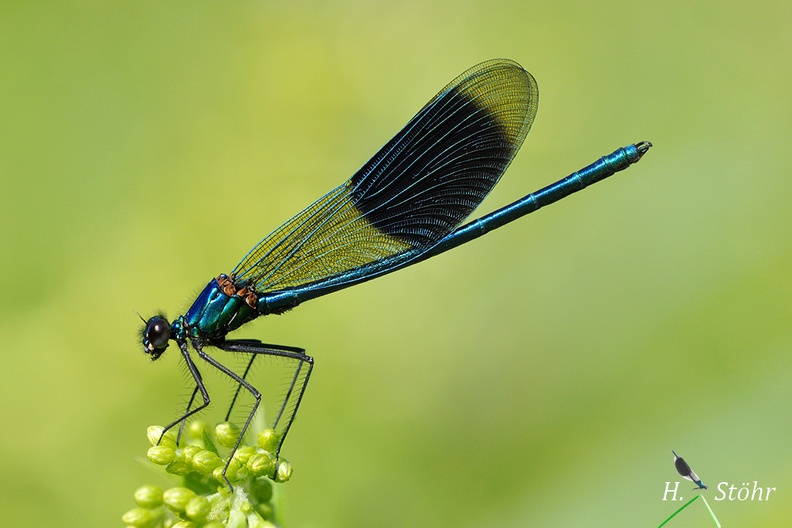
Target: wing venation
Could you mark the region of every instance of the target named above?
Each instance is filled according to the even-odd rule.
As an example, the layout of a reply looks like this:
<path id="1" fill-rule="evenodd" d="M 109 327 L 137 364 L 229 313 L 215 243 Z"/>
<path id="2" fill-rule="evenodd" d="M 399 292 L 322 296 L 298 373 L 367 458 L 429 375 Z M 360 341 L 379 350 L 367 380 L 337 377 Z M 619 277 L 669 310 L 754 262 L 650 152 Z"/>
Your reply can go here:
<path id="1" fill-rule="evenodd" d="M 533 77 L 516 63 L 506 60 L 493 60 L 477 65 L 456 78 L 439 93 L 392 139 L 346 182 L 315 202 L 263 239 L 239 264 L 232 273 L 235 278 L 251 285 L 260 293 L 284 290 L 327 279 L 410 252 L 416 254 L 426 251 L 461 224 L 482 201 L 498 181 L 519 149 L 535 117 L 539 91 Z"/>

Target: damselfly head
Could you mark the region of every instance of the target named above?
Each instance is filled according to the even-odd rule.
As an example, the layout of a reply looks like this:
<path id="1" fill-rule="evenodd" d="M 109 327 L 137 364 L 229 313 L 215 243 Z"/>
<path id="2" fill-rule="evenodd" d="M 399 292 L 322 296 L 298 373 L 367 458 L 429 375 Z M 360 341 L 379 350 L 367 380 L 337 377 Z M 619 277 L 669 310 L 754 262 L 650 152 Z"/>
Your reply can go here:
<path id="1" fill-rule="evenodd" d="M 144 346 L 144 352 L 150 355 L 152 361 L 158 359 L 168 346 L 170 337 L 170 324 L 163 316 L 159 315 L 150 318 L 142 332 L 142 342 Z"/>

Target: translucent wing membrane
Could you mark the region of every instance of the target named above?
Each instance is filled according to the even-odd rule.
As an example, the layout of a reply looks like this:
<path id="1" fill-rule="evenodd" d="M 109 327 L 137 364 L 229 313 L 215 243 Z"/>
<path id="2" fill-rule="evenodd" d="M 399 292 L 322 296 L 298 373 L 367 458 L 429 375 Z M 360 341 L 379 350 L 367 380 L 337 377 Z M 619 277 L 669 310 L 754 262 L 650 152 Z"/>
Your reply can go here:
<path id="1" fill-rule="evenodd" d="M 238 280 L 251 285 L 260 293 L 283 290 L 352 273 L 358 268 L 403 261 L 400 257 L 420 255 L 461 224 L 482 201 L 498 181 L 519 149 L 535 117 L 539 91 L 533 77 L 516 63 L 506 60 L 493 60 L 477 65 L 456 78 L 438 94 L 389 142 L 349 180 L 298 214 L 264 239 L 240 263 L 231 274 Z"/>

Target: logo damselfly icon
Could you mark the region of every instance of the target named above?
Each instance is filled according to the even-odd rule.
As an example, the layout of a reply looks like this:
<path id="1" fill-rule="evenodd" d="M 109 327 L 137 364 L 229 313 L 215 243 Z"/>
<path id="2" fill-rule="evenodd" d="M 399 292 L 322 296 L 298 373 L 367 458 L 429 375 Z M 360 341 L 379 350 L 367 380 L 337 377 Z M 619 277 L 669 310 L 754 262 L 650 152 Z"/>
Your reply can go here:
<path id="1" fill-rule="evenodd" d="M 674 457 L 674 465 L 681 476 L 695 483 L 698 487 L 693 489 L 708 489 L 699 478 L 682 457 L 678 455 L 672 450 Z"/>

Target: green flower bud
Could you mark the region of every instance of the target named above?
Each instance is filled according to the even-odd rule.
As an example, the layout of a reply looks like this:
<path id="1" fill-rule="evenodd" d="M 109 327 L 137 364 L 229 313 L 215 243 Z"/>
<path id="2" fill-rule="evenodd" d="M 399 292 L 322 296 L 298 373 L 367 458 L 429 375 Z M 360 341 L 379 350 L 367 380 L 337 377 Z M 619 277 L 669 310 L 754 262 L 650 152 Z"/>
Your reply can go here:
<path id="1" fill-rule="evenodd" d="M 202 451 L 201 447 L 193 445 L 187 445 L 182 451 L 182 455 L 183 459 L 188 465 L 192 464 L 193 457 L 198 453 Z"/>
<path id="2" fill-rule="evenodd" d="M 139 507 L 149 509 L 155 509 L 163 504 L 163 492 L 161 488 L 151 485 L 144 485 L 136 490 L 134 494 L 135 500 Z"/>
<path id="3" fill-rule="evenodd" d="M 250 476 L 250 471 L 247 466 L 243 465 L 238 468 L 238 469 L 235 475 L 234 476 L 234 480 L 237 481 L 242 481 L 246 479 Z"/>
<path id="4" fill-rule="evenodd" d="M 169 473 L 184 476 L 188 474 L 192 471 L 191 467 L 183 461 L 175 460 L 166 467 L 166 471 Z"/>
<path id="5" fill-rule="evenodd" d="M 226 528 L 225 525 L 219 522 L 212 522 L 203 525 L 203 528 Z"/>
<path id="6" fill-rule="evenodd" d="M 191 520 L 200 521 L 206 519 L 211 511 L 211 506 L 208 500 L 204 497 L 200 496 L 196 496 L 189 500 L 185 508 L 185 513 Z"/>
<path id="7" fill-rule="evenodd" d="M 172 510 L 176 512 L 184 512 L 187 504 L 192 498 L 196 496 L 196 493 L 187 488 L 181 487 L 174 487 L 165 491 L 163 495 L 163 500 L 166 506 L 167 506 Z"/>
<path id="8" fill-rule="evenodd" d="M 225 477 L 232 482 L 237 482 L 245 479 L 249 474 L 249 470 L 244 466 L 240 464 L 238 460 L 232 459 L 231 463 L 226 467 L 220 466 L 214 469 L 212 473 L 214 478 L 222 484 L 224 484 L 225 480 L 223 476 L 223 472 L 225 469 Z"/>
<path id="9" fill-rule="evenodd" d="M 167 465 L 174 461 L 176 457 L 176 453 L 172 447 L 162 445 L 158 446 L 154 445 L 147 450 L 147 458 L 156 464 L 161 465 Z"/>
<path id="10" fill-rule="evenodd" d="M 247 463 L 251 456 L 256 455 L 256 450 L 254 447 L 246 445 L 240 445 L 239 449 L 234 453 L 234 459 L 238 459 L 243 464 Z"/>
<path id="11" fill-rule="evenodd" d="M 266 450 L 265 452 L 256 454 L 249 459 L 247 465 L 254 477 L 270 476 L 275 470 L 275 460 Z"/>
<path id="12" fill-rule="evenodd" d="M 284 459 L 280 459 L 275 477 L 275 482 L 285 482 L 289 480 L 292 474 L 292 468 L 290 463 Z"/>
<path id="13" fill-rule="evenodd" d="M 225 447 L 229 448 L 233 448 L 240 436 L 240 432 L 238 428 L 229 422 L 222 422 L 215 427 L 215 436 L 217 443 Z"/>
<path id="14" fill-rule="evenodd" d="M 222 466 L 223 463 L 219 456 L 212 452 L 204 449 L 192 457 L 192 465 L 195 470 L 203 474 L 210 474 L 213 470 L 219 466 Z"/>
<path id="15" fill-rule="evenodd" d="M 157 516 L 157 514 L 150 510 L 142 508 L 135 508 L 125 513 L 122 517 L 122 522 L 128 526 L 139 527 L 144 527 L 153 523 Z"/>
<path id="16" fill-rule="evenodd" d="M 252 480 L 249 490 L 250 497 L 253 501 L 259 504 L 267 503 L 271 500 L 273 493 L 273 488 L 271 482 L 268 480 L 259 478 L 253 481 Z"/>
<path id="17" fill-rule="evenodd" d="M 154 446 L 158 445 L 170 447 L 175 449 L 177 445 L 175 436 L 172 431 L 168 431 L 164 436 L 162 434 L 165 429 L 161 426 L 150 426 L 147 430 L 147 437 L 151 445 Z"/>
<path id="18" fill-rule="evenodd" d="M 182 520 L 179 521 L 172 526 L 172 528 L 197 528 L 196 524 L 190 521 Z"/>
<path id="19" fill-rule="evenodd" d="M 231 480 L 235 480 L 238 473 L 242 466 L 241 462 L 236 459 L 232 459 L 228 465 L 226 471 L 226 476 Z"/>
<path id="20" fill-rule="evenodd" d="M 200 420 L 196 420 L 189 423 L 185 430 L 185 436 L 188 440 L 195 441 L 202 441 L 204 433 L 210 430 L 209 424 L 204 421 Z"/>
<path id="21" fill-rule="evenodd" d="M 257 442 L 259 447 L 271 453 L 275 453 L 277 451 L 280 441 L 280 437 L 274 429 L 265 429 L 258 433 Z"/>

